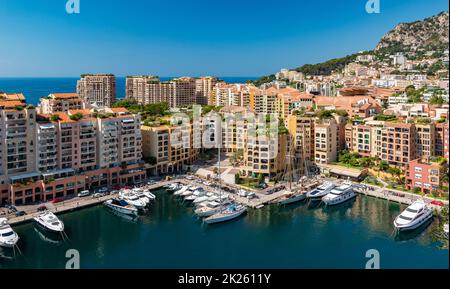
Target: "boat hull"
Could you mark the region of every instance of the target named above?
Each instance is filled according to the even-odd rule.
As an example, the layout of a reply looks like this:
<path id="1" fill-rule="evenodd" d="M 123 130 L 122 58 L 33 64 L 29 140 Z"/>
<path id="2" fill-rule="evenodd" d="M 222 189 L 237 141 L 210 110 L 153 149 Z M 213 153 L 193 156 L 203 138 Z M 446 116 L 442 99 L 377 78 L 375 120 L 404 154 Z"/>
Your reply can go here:
<path id="1" fill-rule="evenodd" d="M 280 202 L 281 205 L 285 205 L 294 203 L 302 201 L 306 199 L 306 197 L 303 193 L 302 195 L 298 195 L 290 198 L 285 199 Z"/>
<path id="2" fill-rule="evenodd" d="M 356 193 L 352 191 L 353 192 L 347 193 L 345 194 L 332 199 L 322 198 L 322 202 L 323 201 L 325 205 L 330 206 L 341 204 L 350 200 L 354 198 L 356 198 L 357 194 Z"/>
<path id="3" fill-rule="evenodd" d="M 50 228 L 38 220 L 34 219 L 34 223 L 38 226 L 37 227 L 47 232 L 52 233 L 58 234 L 63 232 L 63 230 L 57 230 Z"/>
<path id="4" fill-rule="evenodd" d="M 105 203 L 105 206 L 110 209 L 119 213 L 127 215 L 136 216 L 138 215 L 138 212 L 139 211 L 128 208 L 117 206 L 109 203 Z"/>
<path id="5" fill-rule="evenodd" d="M 398 226 L 394 220 L 394 227 L 399 231 L 407 231 L 416 229 L 424 224 L 430 220 L 433 216 L 433 214 L 431 210 L 425 214 L 420 217 L 413 222 L 407 225 Z"/>
<path id="6" fill-rule="evenodd" d="M 239 216 L 243 215 L 246 211 L 247 210 L 241 210 L 234 212 L 234 213 L 214 218 L 214 215 L 211 216 L 205 219 L 205 221 L 207 224 L 211 224 L 229 221 L 239 217 Z"/>

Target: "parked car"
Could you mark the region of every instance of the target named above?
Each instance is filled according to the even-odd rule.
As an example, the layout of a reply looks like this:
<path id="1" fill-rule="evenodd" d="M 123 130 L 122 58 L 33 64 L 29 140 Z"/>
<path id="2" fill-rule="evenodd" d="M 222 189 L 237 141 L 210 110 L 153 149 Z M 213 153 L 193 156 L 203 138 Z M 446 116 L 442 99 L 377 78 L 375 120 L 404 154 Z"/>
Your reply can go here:
<path id="1" fill-rule="evenodd" d="M 64 201 L 64 199 L 62 198 L 56 198 L 51 201 L 53 203 L 59 203 Z"/>
<path id="2" fill-rule="evenodd" d="M 93 198 L 99 198 L 105 195 L 101 193 L 95 193 L 94 195 L 93 193 Z"/>
<path id="3" fill-rule="evenodd" d="M 23 211 L 17 211 L 15 214 L 17 217 L 26 215 L 27 214 Z"/>
<path id="4" fill-rule="evenodd" d="M 78 192 L 78 197 L 85 197 L 89 195 L 90 195 L 90 191 L 88 190 L 85 190 L 81 191 L 79 194 Z"/>
<path id="5" fill-rule="evenodd" d="M 247 198 L 250 199 L 252 199 L 256 197 L 256 194 L 254 192 L 250 192 L 247 194 Z"/>
<path id="6" fill-rule="evenodd" d="M 440 201 L 434 200 L 430 203 L 434 205 L 444 206 L 444 203 Z"/>

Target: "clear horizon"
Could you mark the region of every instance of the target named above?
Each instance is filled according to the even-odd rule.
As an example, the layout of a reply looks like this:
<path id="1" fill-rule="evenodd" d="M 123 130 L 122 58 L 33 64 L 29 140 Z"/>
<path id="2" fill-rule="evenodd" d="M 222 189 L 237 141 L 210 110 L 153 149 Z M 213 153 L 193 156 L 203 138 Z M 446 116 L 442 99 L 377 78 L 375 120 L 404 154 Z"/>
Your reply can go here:
<path id="1" fill-rule="evenodd" d="M 281 5 L 272 1 L 244 1 L 230 0 L 225 3 L 211 3 L 205 0 L 190 2 L 175 0 L 170 2 L 156 1 L 142 1 L 135 5 L 127 5 L 125 1 L 113 0 L 106 1 L 80 0 L 80 14 L 68 14 L 65 9 L 66 1 L 2 0 L 0 4 L 0 16 L 3 21 L 2 36 L 6 40 L 0 47 L 0 77 L 76 77 L 84 73 L 112 73 L 119 76 L 147 74 L 158 75 L 208 75 L 234 77 L 256 77 L 274 73 L 282 68 L 294 68 L 309 63 L 316 63 L 374 48 L 383 35 L 400 23 L 420 20 L 448 10 L 448 2 L 443 0 L 422 1 L 414 0 L 381 1 L 381 14 L 368 14 L 365 10 L 366 0 L 341 2 L 337 1 L 287 1 Z"/>

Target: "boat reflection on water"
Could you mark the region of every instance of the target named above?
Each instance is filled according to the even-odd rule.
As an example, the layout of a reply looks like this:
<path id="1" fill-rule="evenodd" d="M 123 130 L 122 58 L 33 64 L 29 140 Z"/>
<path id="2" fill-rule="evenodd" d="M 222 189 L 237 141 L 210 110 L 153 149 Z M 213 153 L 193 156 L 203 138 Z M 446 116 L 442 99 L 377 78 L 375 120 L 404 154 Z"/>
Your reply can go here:
<path id="1" fill-rule="evenodd" d="M 353 198 L 348 200 L 338 205 L 332 206 L 325 206 L 325 204 L 322 208 L 322 210 L 328 212 L 328 213 L 339 212 L 346 212 L 346 210 L 351 208 L 356 201 L 357 198 Z"/>
<path id="2" fill-rule="evenodd" d="M 16 255 L 17 255 L 17 251 L 16 253 L 13 248 L 0 247 L 0 260 L 6 260 L 11 261 L 9 260 L 14 260 Z"/>
<path id="3" fill-rule="evenodd" d="M 424 233 L 424 232 L 433 221 L 433 219 L 428 219 L 427 221 L 415 229 L 412 230 L 402 231 L 395 230 L 393 234 L 394 234 L 394 238 L 396 242 L 397 241 L 401 242 L 406 241 L 417 238 L 418 237 Z"/>
<path id="4" fill-rule="evenodd" d="M 35 226 L 33 229 L 37 234 L 41 240 L 47 243 L 58 245 L 62 244 L 64 239 L 63 239 L 62 235 L 60 235 L 52 233 L 48 233 L 45 231 L 41 230 Z"/>

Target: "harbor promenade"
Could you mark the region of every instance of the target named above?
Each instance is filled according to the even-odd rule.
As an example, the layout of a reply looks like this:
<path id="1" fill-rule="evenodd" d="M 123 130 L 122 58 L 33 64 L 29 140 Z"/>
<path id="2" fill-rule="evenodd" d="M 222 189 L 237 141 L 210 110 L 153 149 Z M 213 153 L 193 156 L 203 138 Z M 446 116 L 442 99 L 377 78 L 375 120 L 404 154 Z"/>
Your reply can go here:
<path id="1" fill-rule="evenodd" d="M 34 217 L 38 216 L 40 212 L 36 210 L 40 207 L 45 206 L 50 211 L 56 214 L 60 214 L 65 212 L 72 211 L 91 206 L 95 206 L 115 197 L 118 197 L 118 192 L 111 193 L 100 197 L 93 197 L 92 195 L 85 197 L 76 197 L 68 199 L 58 203 L 49 202 L 23 206 L 19 206 L 16 208 L 20 211 L 24 211 L 26 215 L 20 216 L 16 216 L 12 214 L 7 215 L 9 224 L 15 225 L 32 221 Z M 148 189 L 152 190 L 157 189 L 165 185 L 179 180 L 171 180 L 169 181 L 161 181 L 154 184 L 144 186 Z"/>

